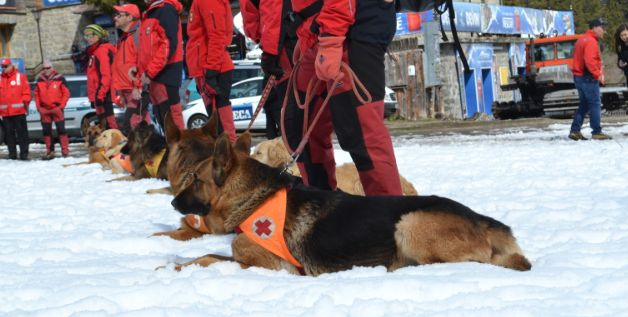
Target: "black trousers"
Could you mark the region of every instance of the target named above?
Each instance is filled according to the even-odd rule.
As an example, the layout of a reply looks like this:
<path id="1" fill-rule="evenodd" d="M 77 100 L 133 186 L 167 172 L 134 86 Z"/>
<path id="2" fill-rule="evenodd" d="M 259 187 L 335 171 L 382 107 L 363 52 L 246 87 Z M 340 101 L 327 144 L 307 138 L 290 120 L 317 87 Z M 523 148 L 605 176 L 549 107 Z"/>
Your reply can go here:
<path id="1" fill-rule="evenodd" d="M 7 144 L 9 152 L 9 159 L 17 159 L 17 150 L 16 145 L 19 145 L 20 149 L 20 153 L 19 158 L 24 160 L 28 158 L 29 148 L 29 141 L 26 118 L 25 114 L 22 115 L 3 117 L 5 132 L 5 140 Z"/>

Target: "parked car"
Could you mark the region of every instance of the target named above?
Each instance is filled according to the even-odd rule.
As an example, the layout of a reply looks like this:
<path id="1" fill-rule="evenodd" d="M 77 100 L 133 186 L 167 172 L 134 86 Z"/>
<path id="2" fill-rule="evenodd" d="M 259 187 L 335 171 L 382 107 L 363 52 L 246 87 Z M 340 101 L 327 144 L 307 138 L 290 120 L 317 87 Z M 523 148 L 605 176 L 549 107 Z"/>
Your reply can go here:
<path id="1" fill-rule="evenodd" d="M 232 105 L 234 121 L 236 130 L 245 130 L 248 126 L 261 97 L 262 89 L 263 77 L 254 77 L 237 82 L 231 86 L 230 100 Z M 203 126 L 208 120 L 208 116 L 202 99 L 194 87 L 189 97 L 192 101 L 183 107 L 183 118 L 188 128 L 198 128 Z M 266 128 L 266 118 L 263 108 L 258 115 L 252 127 L 255 130 L 262 130 Z M 197 99 L 193 99 L 196 95 Z"/>
<path id="2" fill-rule="evenodd" d="M 391 89 L 387 87 L 385 87 L 384 106 L 384 118 L 387 118 L 391 116 L 397 112 L 397 107 L 398 105 L 395 92 Z"/>
<path id="3" fill-rule="evenodd" d="M 70 138 L 82 138 L 84 129 L 90 125 L 97 121 L 95 109 L 91 108 L 90 103 L 87 97 L 87 80 L 85 75 L 69 75 L 65 76 L 68 87 L 70 91 L 70 98 L 64 110 L 65 122 L 65 126 L 67 133 Z M 33 98 L 29 106 L 29 110 L 27 116 L 27 124 L 30 138 L 36 140 L 41 140 L 43 137 L 40 116 L 35 104 L 34 95 L 34 89 L 35 83 L 31 83 L 32 93 Z M 120 124 L 124 111 L 114 105 L 114 112 Z M 53 132 L 55 136 L 57 132 Z"/>

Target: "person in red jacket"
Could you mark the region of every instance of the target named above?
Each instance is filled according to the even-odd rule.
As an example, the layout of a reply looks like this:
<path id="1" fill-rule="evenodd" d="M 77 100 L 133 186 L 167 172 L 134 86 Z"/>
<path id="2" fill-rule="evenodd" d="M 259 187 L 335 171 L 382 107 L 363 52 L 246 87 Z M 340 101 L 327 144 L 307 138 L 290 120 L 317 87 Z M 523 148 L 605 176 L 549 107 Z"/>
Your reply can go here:
<path id="1" fill-rule="evenodd" d="M 396 31 L 396 13 L 394 1 L 367 1 L 345 0 L 326 1 L 318 0 L 292 0 L 295 20 L 301 21 L 297 31 L 300 46 L 294 50 L 301 63 L 293 75 L 302 100 L 310 80 L 316 77 L 325 83 L 312 99 L 308 119 L 312 120 L 327 95 L 331 94 L 331 98 L 310 136 L 309 142 L 298 160 L 298 165 L 305 184 L 325 189 L 336 190 L 335 167 L 331 133 L 335 131 L 340 147 L 349 152 L 358 170 L 366 195 L 401 195 L 401 186 L 391 139 L 383 120 L 384 111 L 385 79 L 384 54 Z M 303 112 L 292 97 L 285 114 L 286 137 L 289 146 L 294 150 L 300 142 L 303 134 Z M 343 63 L 349 66 L 364 85 L 371 98 L 364 103 L 360 102 L 352 90 L 351 75 L 342 67 Z"/>
<path id="2" fill-rule="evenodd" d="M 113 45 L 108 42 L 108 32 L 100 26 L 95 24 L 91 24 L 86 27 L 83 32 L 84 38 L 88 45 L 87 52 L 89 59 L 87 70 L 87 81 L 88 99 L 94 106 L 97 114 L 102 125 L 108 128 L 118 128 L 113 111 L 113 105 L 111 95 L 111 65 L 115 51 Z"/>
<path id="3" fill-rule="evenodd" d="M 179 89 L 182 79 L 183 54 L 182 47 L 182 33 L 179 14 L 183 11 L 183 6 L 176 0 L 144 0 L 149 6 L 142 16 L 139 32 L 139 45 L 137 73 L 143 84 L 148 86 L 148 93 L 153 106 L 153 111 L 158 124 L 163 128 L 165 115 L 169 113 L 177 126 L 181 129 L 185 128 L 180 101 Z"/>
<path id="4" fill-rule="evenodd" d="M 137 56 L 139 41 L 139 35 L 137 31 L 139 27 L 140 12 L 138 7 L 134 4 L 127 4 L 113 7 L 116 11 L 113 18 L 116 27 L 122 31 L 116 50 L 112 66 L 112 91 L 116 97 L 116 103 L 122 108 L 126 108 L 123 131 L 127 132 L 135 128 L 142 120 L 151 123 L 150 117 L 146 109 L 143 109 L 140 101 L 142 84 L 140 79 L 136 78 L 134 74 L 137 68 Z"/>
<path id="5" fill-rule="evenodd" d="M 229 97 L 232 83 L 232 71 L 235 67 L 226 48 L 231 42 L 233 29 L 230 2 L 226 0 L 205 1 L 195 0 L 191 5 L 187 28 L 188 40 L 186 48 L 186 62 L 189 76 L 195 78 L 197 89 L 201 93 L 208 115 L 217 110 L 221 130 L 228 134 L 233 143 L 236 139 L 236 135 L 231 104 Z"/>
<path id="6" fill-rule="evenodd" d="M 12 63 L 10 59 L 4 58 L 0 63 L 2 70 L 0 77 L 0 115 L 3 119 L 6 133 L 5 140 L 9 153 L 9 158 L 14 160 L 18 158 L 17 154 L 16 141 L 20 149 L 19 160 L 27 160 L 29 151 L 29 141 L 26 118 L 31 97 L 30 87 L 26 76 L 18 71 L 16 67 Z"/>
<path id="7" fill-rule="evenodd" d="M 276 85 L 266 101 L 264 108 L 266 116 L 266 137 L 271 140 L 280 134 L 280 113 L 287 86 L 287 82 L 292 70 L 292 54 L 297 41 L 295 24 L 286 18 L 292 10 L 290 1 L 280 0 L 241 0 L 241 9 L 245 34 L 254 41 L 259 44 L 263 52 L 261 65 L 265 75 L 264 86 L 272 74 L 276 79 Z"/>
<path id="8" fill-rule="evenodd" d="M 586 114 L 589 113 L 590 117 L 590 126 L 592 130 L 592 139 L 601 140 L 612 139 L 606 134 L 602 133 L 601 122 L 601 111 L 600 84 L 605 85 L 605 80 L 603 70 L 603 65 L 600 52 L 599 39 L 603 38 L 606 26 L 602 19 L 596 19 L 589 22 L 589 29 L 582 38 L 578 39 L 574 46 L 574 50 L 572 70 L 574 78 L 574 82 L 579 95 L 580 103 L 577 111 L 574 116 L 568 137 L 573 140 L 587 140 L 580 131 Z"/>
<path id="9" fill-rule="evenodd" d="M 46 154 L 43 159 L 50 159 L 54 158 L 54 145 L 52 135 L 52 122 L 55 123 L 63 157 L 69 156 L 69 142 L 65 127 L 64 110 L 70 97 L 70 92 L 67 86 L 64 76 L 54 70 L 50 62 L 46 61 L 43 65 L 42 71 L 38 76 L 34 93 L 37 110 L 40 114 L 44 141 L 46 148 Z"/>

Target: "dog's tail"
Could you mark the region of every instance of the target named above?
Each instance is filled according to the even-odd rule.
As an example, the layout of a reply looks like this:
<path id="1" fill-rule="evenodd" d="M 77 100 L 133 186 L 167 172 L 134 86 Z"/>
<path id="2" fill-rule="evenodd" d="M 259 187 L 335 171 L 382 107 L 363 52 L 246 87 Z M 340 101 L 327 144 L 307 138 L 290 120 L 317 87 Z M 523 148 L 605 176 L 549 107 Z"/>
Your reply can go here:
<path id="1" fill-rule="evenodd" d="M 491 260 L 490 261 L 492 264 L 520 271 L 526 271 L 530 270 L 532 266 L 528 259 L 524 256 L 513 235 L 509 227 L 489 227 L 487 230 L 487 237 L 492 248 Z"/>

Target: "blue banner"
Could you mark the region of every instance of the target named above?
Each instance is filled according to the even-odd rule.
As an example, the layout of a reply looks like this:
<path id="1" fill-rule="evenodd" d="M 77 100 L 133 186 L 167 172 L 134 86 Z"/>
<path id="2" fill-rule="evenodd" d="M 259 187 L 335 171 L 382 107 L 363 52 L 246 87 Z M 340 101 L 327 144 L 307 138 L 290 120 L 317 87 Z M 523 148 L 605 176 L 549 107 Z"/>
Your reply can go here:
<path id="1" fill-rule="evenodd" d="M 481 9 L 480 5 L 472 3 L 454 2 L 455 20 L 455 24 L 458 31 L 465 32 L 481 32 Z M 444 28 L 448 31 L 451 31 L 451 27 L 449 18 L 449 14 L 447 12 L 441 16 L 441 20 Z"/>
<path id="2" fill-rule="evenodd" d="M 79 4 L 81 4 L 81 0 L 42 0 L 42 3 L 44 7 L 50 7 L 66 5 Z"/>

